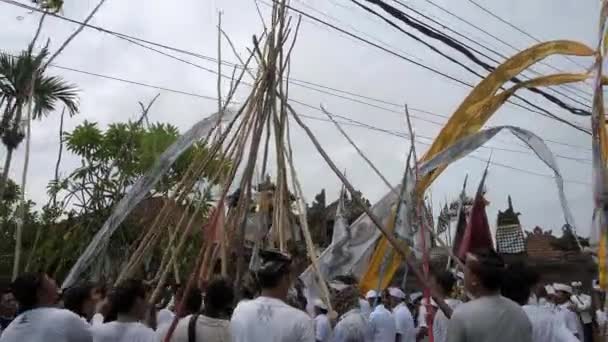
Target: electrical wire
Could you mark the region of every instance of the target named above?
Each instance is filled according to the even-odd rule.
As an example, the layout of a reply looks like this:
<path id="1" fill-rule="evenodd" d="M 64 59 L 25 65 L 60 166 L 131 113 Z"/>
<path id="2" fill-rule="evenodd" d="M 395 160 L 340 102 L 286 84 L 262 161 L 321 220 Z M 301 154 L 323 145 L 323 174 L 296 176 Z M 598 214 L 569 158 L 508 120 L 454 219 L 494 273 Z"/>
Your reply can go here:
<path id="1" fill-rule="evenodd" d="M 491 16 L 512 28 L 530 38 L 536 42 L 540 43 L 541 41 L 540 39 L 534 36 L 506 20 L 491 11 L 480 4 L 473 0 L 467 0 L 472 4 Z M 572 63 L 582 68 L 587 68 L 574 60 L 568 57 L 564 57 Z"/>
<path id="2" fill-rule="evenodd" d="M 507 42 L 501 38 L 493 34 L 471 22 L 436 3 L 432 0 L 425 0 L 425 1 L 441 11 L 451 16 L 483 33 L 499 42 L 517 52 L 521 49 Z M 560 69 L 544 61 L 540 61 L 539 63 L 555 71 L 560 72 Z M 593 95 L 589 92 L 585 92 L 585 94 L 591 97 Z M 577 88 L 577 89 L 584 92 L 584 90 Z"/>
<path id="3" fill-rule="evenodd" d="M 426 14 L 410 6 L 403 1 L 399 0 L 392 0 L 404 8 L 416 14 L 448 31 L 469 42 L 472 44 L 476 45 L 485 50 L 498 56 L 504 60 L 508 59 L 509 57 L 493 48 L 483 44 L 477 40 L 456 30 L 444 23 L 442 23 Z M 558 88 L 568 92 L 570 94 L 579 98 L 587 103 L 583 103 L 578 100 L 572 98 L 552 87 L 546 88 L 569 99 L 587 107 L 589 107 L 590 100 L 590 96 L 584 96 L 568 87 L 561 85 Z M 481 55 L 487 58 L 496 64 L 500 64 L 502 62 L 484 53 L 461 41 L 460 43 L 464 46 Z M 544 76 L 540 73 L 531 67 L 526 70 L 538 76 Z M 530 77 L 526 77 L 526 79 L 530 79 Z"/>
<path id="4" fill-rule="evenodd" d="M 199 65 L 152 48 L 139 43 L 133 40 L 142 41 L 159 46 L 185 53 L 212 61 L 218 60 L 210 57 L 193 53 L 189 51 L 178 49 L 161 44 L 137 38 L 129 39 L 129 36 L 99 27 L 90 27 L 119 37 L 139 46 L 149 49 L 166 56 L 188 64 L 212 73 L 217 74 L 215 70 L 203 67 Z M 142 83 L 135 82 L 123 79 L 111 77 L 80 70 L 58 66 L 54 66 L 58 68 L 84 73 L 94 76 L 102 77 L 153 88 L 154 86 Z M 396 106 L 402 106 L 397 104 L 341 90 L 334 88 L 324 86 L 310 82 L 299 80 L 295 81 L 313 85 L 331 90 L 358 96 L 372 100 L 382 102 Z M 402 115 L 402 113 L 379 106 L 378 106 L 335 94 L 322 92 L 330 95 L 339 97 L 348 100 L 368 105 Z M 210 99 L 210 97 L 184 92 L 172 90 L 162 87 L 155 87 L 158 89 L 181 93 L 185 95 L 191 95 Z M 448 118 L 447 116 L 434 113 L 417 108 L 411 108 L 411 110 L 441 117 Z M 443 127 L 444 122 L 438 122 L 414 116 L 413 118 L 435 124 Z M 575 148 L 585 149 L 579 146 L 556 141 L 551 142 Z M 502 149 L 502 150 L 521 153 L 526 151 Z M 320 90 L 309 87 L 308 89 L 319 91 Z M 1 0 L 4 2 L 12 3 L 12 1 Z M 563 157 L 567 159 L 580 160 L 567 157 Z M 229 65 L 235 66 L 236 64 L 229 63 Z M 60 16 L 58 18 L 68 19 Z M 310 106 L 316 110 L 320 109 Z M 228 77 L 224 75 L 222 77 Z"/>
<path id="5" fill-rule="evenodd" d="M 439 41 L 463 55 L 476 64 L 480 66 L 489 72 L 493 72 L 497 68 L 481 60 L 471 51 L 471 47 L 460 41 L 429 26 L 424 23 L 409 16 L 404 12 L 389 4 L 381 0 L 364 0 L 379 7 L 389 15 L 428 37 Z M 479 77 L 483 79 L 485 77 L 472 70 L 462 63 L 455 60 L 420 38 L 409 32 L 404 30 L 398 25 L 389 20 L 381 14 L 366 6 L 356 0 L 350 0 L 368 12 L 373 14 L 385 21 L 390 25 L 412 38 L 420 42 L 445 58 L 460 66 Z M 536 87 L 529 87 L 527 90 L 538 94 L 562 108 L 567 110 L 573 114 L 578 115 L 591 116 L 590 111 L 570 106 L 556 97 Z M 519 77 L 512 77 L 511 82 L 518 84 L 523 82 Z M 589 109 L 591 107 L 587 104 L 581 103 L 577 100 L 573 99 L 567 95 L 561 94 L 569 99 L 578 102 Z M 487 58 L 492 58 L 484 54 L 481 55 Z"/>
<path id="6" fill-rule="evenodd" d="M 137 41 L 156 46 L 195 57 L 210 61 L 217 62 L 217 59 L 207 56 L 159 43 L 113 31 L 102 27 L 89 24 L 85 24 L 86 27 L 100 31 L 130 42 Z M 320 85 L 315 83 L 291 78 L 290 82 L 299 86 L 348 100 L 372 106 L 378 109 L 386 110 L 400 114 L 402 113 L 388 109 L 339 95 L 321 91 L 312 87 L 307 87 L 302 84 L 313 85 L 322 88 L 334 91 L 368 99 L 379 102 L 388 103 L 395 106 L 401 107 L 401 104 L 396 104 L 358 94 Z M 44 11 L 38 8 L 19 3 L 12 0 L 0 0 L 2 2 L 13 5 L 33 11 L 44 13 Z M 48 15 L 76 24 L 82 25 L 82 22 L 53 13 L 48 13 Z M 537 114 L 546 115 L 543 113 L 529 108 L 517 103 L 511 103 L 517 106 Z M 419 109 L 412 108 L 412 110 L 437 116 L 442 116 L 437 114 Z M 196 65 L 194 66 L 210 72 L 218 73 L 214 70 Z M 193 63 L 168 55 L 170 57 L 189 64 Z M 237 64 L 223 62 L 223 64 L 234 66 Z M 153 51 L 167 55 L 157 50 L 153 49 Z M 570 146 L 580 148 L 585 148 L 575 145 Z M 570 144 L 557 142 L 567 146 Z M 444 123 L 431 122 L 435 124 L 442 124 Z M 471 87 L 473 86 L 467 83 L 467 86 Z M 144 47 L 144 45 L 138 44 L 137 45 Z"/>
<path id="7" fill-rule="evenodd" d="M 432 72 L 449 79 L 459 84 L 472 88 L 474 87 L 472 84 L 465 82 L 431 67 L 417 62 L 396 52 L 381 46 L 362 37 L 356 35 L 337 26 L 327 22 L 301 10 L 286 4 L 284 4 L 285 7 L 294 12 L 332 28 L 337 31 L 351 37 L 361 41 L 369 45 L 377 48 L 389 54 L 411 63 Z M 533 107 L 534 110 L 519 103 L 509 100 L 507 102 L 513 105 L 534 113 L 547 117 L 549 117 L 554 120 L 567 125 L 575 129 L 588 135 L 591 135 L 590 131 L 561 118 L 545 109 L 536 105 L 516 94 L 512 96 Z M 270 0 L 277 4 L 279 0 Z M 264 1 L 260 0 L 260 2 L 265 3 Z"/>
<path id="8" fill-rule="evenodd" d="M 51 64 L 50 67 L 106 79 L 140 86 L 198 98 L 215 102 L 217 102 L 217 98 L 212 96 L 203 95 L 162 86 L 154 85 L 149 83 L 131 80 L 119 77 L 105 75 L 101 74 L 55 64 Z M 405 139 L 409 139 L 408 135 L 367 124 L 358 121 L 341 115 L 331 114 L 335 117 L 343 120 L 338 120 L 339 123 L 362 128 Z M 553 178 L 553 176 L 539 173 L 525 169 L 518 168 L 492 161 L 489 163 L 502 167 L 525 173 L 544 177 Z M 300 101 L 290 99 L 290 102 L 320 111 L 321 109 Z M 306 115 L 301 116 L 320 121 L 332 122 L 328 119 Z M 582 162 L 578 158 L 556 155 L 558 158 Z M 574 180 L 564 180 L 565 182 L 579 184 L 588 185 L 590 184 Z M 496 147 L 484 147 L 497 150 L 504 150 L 508 152 L 514 152 Z M 421 144 L 428 146 L 430 143 L 417 140 Z M 478 158 L 474 156 L 466 156 L 486 162 L 486 160 Z"/>

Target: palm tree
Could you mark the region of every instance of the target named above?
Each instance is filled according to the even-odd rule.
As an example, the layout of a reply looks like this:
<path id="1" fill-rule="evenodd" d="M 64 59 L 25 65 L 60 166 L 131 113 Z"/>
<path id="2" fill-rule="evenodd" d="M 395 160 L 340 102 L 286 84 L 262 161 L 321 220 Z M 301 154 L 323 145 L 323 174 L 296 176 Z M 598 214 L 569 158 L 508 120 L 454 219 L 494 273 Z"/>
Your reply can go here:
<path id="1" fill-rule="evenodd" d="M 0 109 L 4 106 L 0 123 L 0 137 L 7 150 L 2 176 L 0 180 L 0 197 L 1 199 L 9 173 L 13 152 L 25 138 L 24 127 L 27 123 L 24 117 L 31 99 L 32 111 L 32 119 L 42 119 L 55 109 L 58 102 L 63 103 L 71 116 L 78 111 L 78 105 L 77 88 L 56 76 L 48 76 L 44 74 L 44 63 L 49 53 L 45 46 L 38 55 L 33 56 L 26 50 L 16 57 L 5 53 L 0 53 Z"/>

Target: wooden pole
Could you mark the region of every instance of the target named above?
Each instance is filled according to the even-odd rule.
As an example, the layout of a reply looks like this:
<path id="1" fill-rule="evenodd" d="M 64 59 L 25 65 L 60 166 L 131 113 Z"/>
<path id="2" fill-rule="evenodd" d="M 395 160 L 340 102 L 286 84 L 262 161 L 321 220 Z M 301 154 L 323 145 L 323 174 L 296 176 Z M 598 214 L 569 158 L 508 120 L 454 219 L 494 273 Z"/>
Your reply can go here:
<path id="1" fill-rule="evenodd" d="M 426 287 L 431 287 L 419 269 L 415 267 L 409 252 L 398 241 L 383 225 L 381 221 L 356 195 L 356 190 L 344 176 L 322 147 L 308 126 L 303 123 L 291 105 L 287 104 L 287 107 L 295 120 L 306 133 L 317 150 L 332 170 L 339 178 L 350 193 L 356 204 L 363 210 L 392 246 L 407 262 L 410 269 L 420 282 Z M 448 306 L 440 295 L 436 291 L 432 290 L 432 295 L 439 307 L 449 319 L 453 310 Z"/>

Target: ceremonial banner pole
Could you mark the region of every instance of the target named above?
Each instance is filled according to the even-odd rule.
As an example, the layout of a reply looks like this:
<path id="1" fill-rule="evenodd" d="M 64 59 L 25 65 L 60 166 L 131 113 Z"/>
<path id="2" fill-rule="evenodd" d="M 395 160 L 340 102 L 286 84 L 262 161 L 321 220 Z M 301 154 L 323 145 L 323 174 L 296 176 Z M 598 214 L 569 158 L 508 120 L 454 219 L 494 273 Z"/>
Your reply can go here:
<path id="1" fill-rule="evenodd" d="M 324 150 L 308 126 L 303 123 L 291 105 L 287 104 L 288 109 L 298 124 L 307 134 L 311 141 L 328 165 L 341 181 L 350 193 L 353 199 L 356 203 L 368 216 L 373 223 L 380 231 L 391 245 L 405 260 L 408 264 L 409 268 L 423 285 L 430 288 L 430 286 L 421 272 L 414 264 L 411 256 L 408 252 L 405 246 L 401 245 L 394 235 L 384 227 L 381 220 L 373 214 L 371 210 L 366 206 L 362 202 L 357 196 L 356 190 L 344 176 Z M 432 295 L 439 307 L 449 319 L 453 311 L 445 302 L 441 296 L 431 289 Z"/>

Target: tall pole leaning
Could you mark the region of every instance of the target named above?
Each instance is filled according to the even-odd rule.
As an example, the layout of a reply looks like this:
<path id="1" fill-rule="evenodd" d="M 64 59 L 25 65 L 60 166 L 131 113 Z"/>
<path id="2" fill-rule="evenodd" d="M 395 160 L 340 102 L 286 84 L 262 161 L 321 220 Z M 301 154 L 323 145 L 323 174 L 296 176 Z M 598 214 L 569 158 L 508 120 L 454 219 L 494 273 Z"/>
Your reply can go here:
<path id="1" fill-rule="evenodd" d="M 442 297 L 433 289 L 432 289 L 420 270 L 416 266 L 413 261 L 414 256 L 410 254 L 406 247 L 400 244 L 396 238 L 392 235 L 390 231 L 385 228 L 381 221 L 356 195 L 356 190 L 348 180 L 344 176 L 322 147 L 308 126 L 303 123 L 291 105 L 287 104 L 287 108 L 292 115 L 294 119 L 305 132 L 317 150 L 328 165 L 344 185 L 351 195 L 357 205 L 367 214 L 370 219 L 395 250 L 401 255 L 406 262 L 409 268 L 424 287 L 431 288 L 431 294 L 440 308 L 448 318 L 451 317 L 452 310 L 445 302 Z"/>

